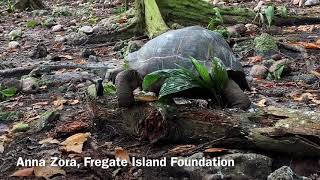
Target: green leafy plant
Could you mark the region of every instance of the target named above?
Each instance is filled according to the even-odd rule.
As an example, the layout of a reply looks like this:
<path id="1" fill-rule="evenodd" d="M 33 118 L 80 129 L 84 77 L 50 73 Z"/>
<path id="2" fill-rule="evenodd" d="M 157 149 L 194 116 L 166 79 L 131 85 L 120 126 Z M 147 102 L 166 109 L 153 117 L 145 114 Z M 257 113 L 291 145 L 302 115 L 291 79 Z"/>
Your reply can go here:
<path id="1" fill-rule="evenodd" d="M 91 15 L 90 14 L 89 20 L 88 18 L 87 22 L 92 25 L 98 24 L 97 23 L 99 20 L 99 18 L 95 16 Z"/>
<path id="2" fill-rule="evenodd" d="M 44 27 L 49 28 L 55 25 L 56 22 L 54 18 L 52 17 L 50 17 L 46 19 L 41 22 L 41 26 Z"/>
<path id="3" fill-rule="evenodd" d="M 30 20 L 26 22 L 26 27 L 29 28 L 34 29 L 39 23 L 35 20 Z"/>
<path id="4" fill-rule="evenodd" d="M 283 72 L 284 70 L 284 65 L 279 65 L 281 66 L 278 66 L 276 70 L 273 72 L 268 74 L 268 75 L 267 79 L 271 80 L 275 79 L 273 80 L 280 80 Z"/>
<path id="5" fill-rule="evenodd" d="M 116 88 L 113 84 L 109 83 L 107 83 L 103 85 L 104 90 L 104 94 L 108 95 L 109 94 L 113 95 L 116 94 Z"/>
<path id="6" fill-rule="evenodd" d="M 274 20 L 274 18 L 275 10 L 273 5 L 272 5 L 270 6 L 269 6 L 266 8 L 264 13 L 265 13 L 266 18 L 268 22 L 268 24 L 269 28 Z"/>
<path id="7" fill-rule="evenodd" d="M 0 100 L 5 100 L 7 98 L 11 97 L 15 95 L 17 91 L 17 89 L 13 87 L 9 88 L 4 88 L 0 86 Z"/>
<path id="8" fill-rule="evenodd" d="M 230 34 L 228 30 L 226 29 L 228 28 L 222 27 L 223 28 L 219 28 L 217 29 L 212 31 L 219 33 L 222 37 L 226 39 L 230 38 Z"/>
<path id="9" fill-rule="evenodd" d="M 70 16 L 72 15 L 72 11 L 69 6 L 56 6 L 58 7 L 54 7 L 52 13 L 53 16 Z"/>
<path id="10" fill-rule="evenodd" d="M 288 12 L 286 6 L 282 5 L 279 9 L 280 10 L 278 10 L 281 17 L 287 17 L 288 16 Z"/>
<path id="11" fill-rule="evenodd" d="M 7 12 L 9 13 L 13 13 L 15 11 L 15 7 L 14 3 L 10 0 L 8 0 L 7 3 Z"/>
<path id="12" fill-rule="evenodd" d="M 223 24 L 223 18 L 220 12 L 220 9 L 216 7 L 212 10 L 214 10 L 214 14 L 212 18 L 210 20 L 208 24 L 207 29 L 212 30 L 213 30 L 219 25 Z"/>
<path id="13" fill-rule="evenodd" d="M 147 90 L 153 85 L 161 80 L 165 80 L 160 90 L 159 95 L 159 100 L 169 95 L 184 91 L 193 88 L 202 88 L 207 90 L 212 93 L 213 96 L 219 105 L 223 105 L 222 104 L 221 94 L 227 83 L 228 79 L 228 75 L 226 69 L 224 65 L 219 58 L 213 58 L 211 72 L 202 64 L 197 60 L 191 57 L 190 60 L 196 70 L 196 73 L 190 70 L 178 65 L 179 69 L 166 69 L 153 72 L 145 76 L 143 83 L 143 89 Z"/>

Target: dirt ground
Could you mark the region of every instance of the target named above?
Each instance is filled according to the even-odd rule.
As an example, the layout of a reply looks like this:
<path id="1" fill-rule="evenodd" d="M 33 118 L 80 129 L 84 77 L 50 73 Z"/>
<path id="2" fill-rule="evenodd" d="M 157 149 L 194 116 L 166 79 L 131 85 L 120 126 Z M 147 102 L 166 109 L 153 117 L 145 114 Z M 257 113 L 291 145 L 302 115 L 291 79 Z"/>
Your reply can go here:
<path id="1" fill-rule="evenodd" d="M 75 68 L 62 68 L 54 70 L 42 77 L 39 89 L 36 93 L 18 92 L 15 96 L 0 102 L 0 112 L 12 112 L 9 117 L 0 116 L 0 133 L 1 137 L 0 150 L 0 176 L 5 179 L 20 168 L 16 166 L 18 157 L 40 159 L 49 155 L 64 158 L 62 159 L 72 158 L 80 160 L 84 157 L 103 158 L 115 158 L 114 148 L 121 147 L 132 156 L 152 156 L 161 155 L 180 144 L 169 144 L 153 145 L 138 139 L 109 125 L 105 125 L 95 118 L 92 103 L 87 94 L 87 87 L 91 85 L 101 77 L 101 72 L 93 69 L 77 68 L 83 66 L 119 66 L 123 64 L 123 50 L 130 41 L 138 39 L 144 42 L 148 41 L 147 37 L 133 37 L 132 39 L 104 44 L 85 44 L 78 46 L 71 46 L 59 41 L 56 37 L 61 37 L 85 25 L 94 26 L 97 21 L 109 17 L 122 11 L 122 4 L 112 3 L 90 3 L 83 5 L 82 1 L 46 1 L 47 6 L 52 8 L 44 12 L 36 11 L 30 12 L 26 11 L 22 12 L 6 13 L 6 3 L 0 0 L 0 67 L 0 71 L 14 68 L 48 64 L 53 65 L 71 65 Z M 307 53 L 280 48 L 279 54 L 281 59 L 288 59 L 290 63 L 290 72 L 278 80 L 269 80 L 257 78 L 253 78 L 250 72 L 253 66 L 259 64 L 270 65 L 271 61 L 256 55 L 252 46 L 252 41 L 256 35 L 260 33 L 261 27 L 255 32 L 247 34 L 245 39 L 233 38 L 229 41 L 237 41 L 232 47 L 243 66 L 247 75 L 252 91 L 246 92 L 255 106 L 262 107 L 273 106 L 308 110 L 316 113 L 320 113 L 320 24 L 284 27 L 272 27 L 272 34 L 281 42 L 290 44 L 301 43 Z M 56 176 L 51 179 L 137 179 L 138 169 L 133 167 L 103 169 L 99 168 L 85 167 L 78 168 L 70 167 L 64 167 L 65 176 Z M 60 142 L 77 133 L 83 134 L 89 131 L 90 135 L 83 145 L 82 153 L 72 153 L 62 150 L 58 143 L 38 143 L 42 140 L 52 137 Z M 171 177 L 182 179 L 188 175 L 168 168 L 142 168 L 147 177 L 156 177 L 160 179 L 167 179 Z M 39 25 L 34 28 L 26 27 L 27 22 L 33 19 L 39 22 L 46 21 L 50 17 L 54 17 L 55 23 L 62 25 L 63 29 L 54 33 L 51 28 Z M 319 13 L 319 6 L 307 8 L 297 7 L 288 2 L 277 2 L 287 4 L 291 13 L 312 15 Z M 9 32 L 18 28 L 22 29 L 23 35 L 15 41 L 19 41 L 19 47 L 9 49 L 8 45 L 10 41 Z M 48 56 L 41 58 L 31 58 L 30 54 L 39 42 L 43 44 L 48 48 Z M 273 167 L 277 169 L 281 165 L 301 161 L 290 157 L 273 154 L 271 155 L 280 162 Z M 43 113 L 59 108 L 59 118 L 53 118 L 47 122 L 41 122 Z M 306 164 L 300 174 L 315 179 L 320 178 L 314 173 L 319 172 L 319 164 L 314 166 L 315 170 L 305 171 Z M 15 125 L 20 123 L 32 124 L 31 131 L 19 132 L 13 130 Z M 97 59 L 92 61 L 88 58 L 83 57 L 82 53 L 86 48 L 94 51 Z M 247 2 L 230 3 L 226 5 L 233 6 L 255 7 L 257 2 Z M 58 7 L 68 7 L 66 15 L 50 15 Z M 318 163 L 316 159 L 306 159 L 302 162 Z M 3 82 L 13 77 L 0 77 L 0 81 Z M 111 103 L 116 101 L 114 97 L 105 98 Z M 318 46 L 311 47 L 306 43 L 311 43 Z M 32 176 L 24 179 L 36 179 Z M 40 170 L 41 172 L 50 170 Z M 50 117 L 56 116 L 51 114 Z"/>

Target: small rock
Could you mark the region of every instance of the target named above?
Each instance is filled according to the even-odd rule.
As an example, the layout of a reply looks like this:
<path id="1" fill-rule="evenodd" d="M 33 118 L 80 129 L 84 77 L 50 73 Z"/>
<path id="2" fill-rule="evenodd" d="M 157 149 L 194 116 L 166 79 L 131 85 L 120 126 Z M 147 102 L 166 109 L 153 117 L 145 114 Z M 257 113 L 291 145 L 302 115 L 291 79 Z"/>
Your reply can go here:
<path id="1" fill-rule="evenodd" d="M 268 60 L 264 60 L 263 59 L 262 64 L 268 68 L 269 68 L 274 64 L 275 60 L 271 59 L 266 59 Z"/>
<path id="2" fill-rule="evenodd" d="M 3 33 L 4 31 L 4 29 L 1 25 L 0 29 L 0 33 Z"/>
<path id="3" fill-rule="evenodd" d="M 271 59 L 272 57 L 272 59 L 277 61 L 278 60 L 282 59 L 282 56 L 279 54 L 276 54 L 272 55 Z"/>
<path id="4" fill-rule="evenodd" d="M 268 69 L 263 65 L 254 65 L 251 69 L 250 74 L 252 77 L 257 78 L 264 79 L 266 78 L 268 73 Z"/>
<path id="5" fill-rule="evenodd" d="M 127 51 L 126 53 L 129 54 L 127 53 L 131 53 L 138 50 L 144 45 L 143 41 L 137 40 L 132 41 L 128 42 Z"/>
<path id="6" fill-rule="evenodd" d="M 293 172 L 291 168 L 287 166 L 284 166 L 280 168 L 271 173 L 267 178 L 267 180 L 311 180 L 310 178 L 304 177 L 299 176 Z"/>
<path id="7" fill-rule="evenodd" d="M 318 79 L 318 77 L 312 74 L 299 74 L 301 75 L 296 75 L 291 77 L 294 82 L 301 82 L 301 81 L 307 84 L 314 84 Z"/>
<path id="8" fill-rule="evenodd" d="M 101 27 L 99 26 L 94 26 L 93 28 L 93 32 L 97 33 L 97 32 L 101 31 Z"/>
<path id="9" fill-rule="evenodd" d="M 49 14 L 49 11 L 47 10 L 33 10 L 32 12 L 32 16 L 44 16 Z"/>
<path id="10" fill-rule="evenodd" d="M 254 24 L 246 24 L 245 27 L 247 28 L 247 32 L 250 33 L 256 33 L 258 30 L 258 26 Z"/>
<path id="11" fill-rule="evenodd" d="M 10 40 L 14 40 L 21 37 L 22 35 L 22 30 L 21 29 L 17 29 L 12 31 L 9 33 L 9 36 Z"/>
<path id="12" fill-rule="evenodd" d="M 237 25 L 227 27 L 227 31 L 228 31 L 231 37 L 237 37 L 245 33 L 247 29 L 244 24 L 235 24 Z"/>
<path id="13" fill-rule="evenodd" d="M 74 19 L 70 21 L 69 26 L 76 26 L 77 21 L 78 20 Z"/>
<path id="14" fill-rule="evenodd" d="M 5 79 L 1 81 L 1 87 L 4 88 L 11 88 L 13 87 L 17 89 L 17 91 L 21 91 L 21 81 L 15 78 L 5 78 Z"/>
<path id="15" fill-rule="evenodd" d="M 9 41 L 8 48 L 11 49 L 15 49 L 20 47 L 20 46 L 19 42 L 15 41 L 11 41 L 10 43 Z"/>
<path id="16" fill-rule="evenodd" d="M 81 52 L 81 57 L 85 58 L 89 58 L 90 55 L 94 55 L 95 56 L 96 55 L 95 51 L 87 48 L 85 49 Z"/>
<path id="17" fill-rule="evenodd" d="M 25 78 L 21 80 L 22 84 L 22 91 L 26 93 L 34 93 L 38 91 L 39 89 L 39 85 L 37 79 L 36 79 L 32 77 L 28 77 L 26 78 Z"/>
<path id="18" fill-rule="evenodd" d="M 273 73 L 274 72 L 281 66 L 284 66 L 284 68 L 282 72 L 282 76 L 285 75 L 289 74 L 291 72 L 290 61 L 287 59 L 282 59 L 284 60 L 275 61 L 271 67 L 269 68 L 269 72 Z"/>
<path id="19" fill-rule="evenodd" d="M 76 45 L 80 45 L 86 42 L 88 38 L 88 37 L 85 33 L 79 32 L 81 33 L 72 32 L 66 36 L 67 42 L 69 44 Z"/>
<path id="20" fill-rule="evenodd" d="M 88 59 L 88 61 L 93 62 L 98 62 L 98 58 L 95 56 L 94 55 L 90 55 Z"/>
<path id="21" fill-rule="evenodd" d="M 305 2 L 305 6 L 312 6 L 320 4 L 320 1 L 318 0 L 308 0 Z"/>
<path id="22" fill-rule="evenodd" d="M 64 36 L 58 35 L 56 36 L 54 41 L 60 43 L 62 43 L 66 41 L 66 37 Z"/>
<path id="23" fill-rule="evenodd" d="M 138 169 L 136 173 L 135 171 L 133 174 L 134 177 L 138 177 L 142 176 L 143 170 L 142 169 Z"/>
<path id="24" fill-rule="evenodd" d="M 82 32 L 86 34 L 90 34 L 93 33 L 93 28 L 90 26 L 84 26 L 80 28 L 79 31 L 80 32 Z"/>
<path id="25" fill-rule="evenodd" d="M 43 58 L 47 56 L 48 52 L 47 53 L 47 48 L 43 43 L 39 43 L 32 51 L 30 55 L 30 57 L 34 59 Z"/>
<path id="26" fill-rule="evenodd" d="M 59 25 L 56 25 L 52 27 L 52 31 L 55 32 L 63 31 L 64 29 L 62 25 L 58 24 Z"/>

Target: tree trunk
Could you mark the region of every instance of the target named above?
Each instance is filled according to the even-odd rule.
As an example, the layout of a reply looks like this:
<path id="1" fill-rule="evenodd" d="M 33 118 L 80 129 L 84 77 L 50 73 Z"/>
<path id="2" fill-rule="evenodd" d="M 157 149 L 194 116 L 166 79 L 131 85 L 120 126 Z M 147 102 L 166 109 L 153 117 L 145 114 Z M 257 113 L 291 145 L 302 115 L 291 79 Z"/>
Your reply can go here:
<path id="1" fill-rule="evenodd" d="M 31 10 L 40 9 L 44 9 L 45 7 L 44 3 L 40 0 L 18 0 L 16 4 L 15 3 L 15 8 L 19 9 L 20 10 Z"/>
<path id="2" fill-rule="evenodd" d="M 217 15 L 217 10 L 222 15 L 224 25 L 233 25 L 239 23 L 252 23 L 256 15 L 256 13 L 248 9 L 242 8 L 216 7 L 204 1 L 198 0 L 135 0 L 134 8 L 124 13 L 101 21 L 99 24 L 102 27 L 101 30 L 91 35 L 80 34 L 67 36 L 68 43 L 73 44 L 91 44 L 108 42 L 131 38 L 133 35 L 138 35 L 147 34 L 150 39 L 162 33 L 167 31 L 172 24 L 177 23 L 183 26 L 196 25 L 202 25 L 207 26 L 211 18 L 215 18 Z M 320 23 L 320 17 L 298 17 L 294 16 L 282 17 L 276 16 L 274 19 L 274 25 L 295 25 L 313 23 Z M 116 27 L 110 26 L 112 25 L 116 25 Z"/>
<path id="3" fill-rule="evenodd" d="M 96 102 L 92 103 L 91 108 L 96 120 L 97 127 L 109 127 L 111 126 L 119 132 L 137 137 L 142 140 L 146 140 L 152 143 L 158 143 L 162 142 L 169 143 L 202 143 L 214 141 L 214 146 L 237 149 L 248 149 L 261 151 L 278 152 L 296 156 L 320 156 L 320 122 L 313 120 L 320 117 L 320 115 L 315 114 L 311 117 L 306 117 L 300 112 L 292 113 L 292 110 L 284 109 L 270 109 L 265 112 L 255 113 L 228 112 L 220 110 L 186 106 L 143 104 L 127 108 L 113 110 L 116 106 L 113 100 L 103 100 L 100 102 L 107 102 L 107 104 Z"/>

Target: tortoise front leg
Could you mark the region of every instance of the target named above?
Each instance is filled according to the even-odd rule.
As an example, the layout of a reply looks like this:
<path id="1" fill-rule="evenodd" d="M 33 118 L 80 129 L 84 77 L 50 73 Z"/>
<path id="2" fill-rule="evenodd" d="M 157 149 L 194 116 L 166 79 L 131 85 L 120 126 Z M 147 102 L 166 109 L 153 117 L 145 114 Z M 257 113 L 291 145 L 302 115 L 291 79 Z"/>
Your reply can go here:
<path id="1" fill-rule="evenodd" d="M 244 110 L 248 108 L 251 104 L 251 102 L 248 97 L 242 90 L 239 86 L 237 86 L 239 85 L 232 80 L 230 78 L 225 88 L 222 93 L 224 97 L 227 101 L 228 106 L 232 108 L 239 108 Z"/>
<path id="2" fill-rule="evenodd" d="M 116 76 L 115 83 L 117 89 L 117 93 L 118 103 L 119 107 L 128 107 L 134 103 L 134 97 L 133 92 L 136 88 L 140 86 L 142 82 L 142 79 L 138 72 L 135 70 L 129 69 L 131 70 L 126 70 L 121 72 Z"/>

